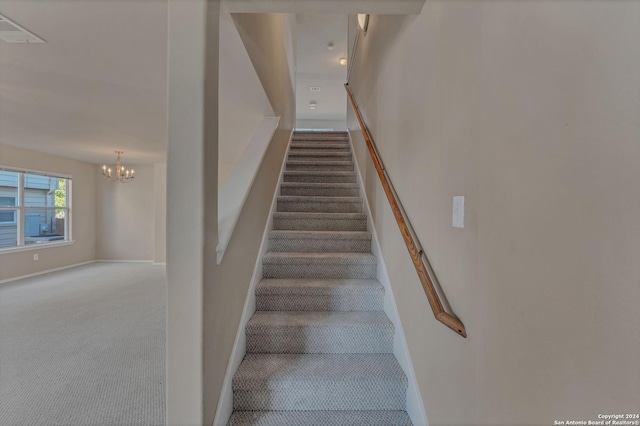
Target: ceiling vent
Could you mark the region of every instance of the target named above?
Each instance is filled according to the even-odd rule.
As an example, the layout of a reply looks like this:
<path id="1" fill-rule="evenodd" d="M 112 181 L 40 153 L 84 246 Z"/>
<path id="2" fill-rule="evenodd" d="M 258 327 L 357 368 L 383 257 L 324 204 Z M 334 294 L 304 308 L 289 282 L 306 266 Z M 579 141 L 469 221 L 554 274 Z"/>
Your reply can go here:
<path id="1" fill-rule="evenodd" d="M 311 86 L 310 89 L 311 92 L 318 92 L 322 89 L 320 87 L 316 86 Z"/>
<path id="2" fill-rule="evenodd" d="M 8 43 L 46 43 L 44 40 L 13 22 L 0 14 L 0 39 Z"/>

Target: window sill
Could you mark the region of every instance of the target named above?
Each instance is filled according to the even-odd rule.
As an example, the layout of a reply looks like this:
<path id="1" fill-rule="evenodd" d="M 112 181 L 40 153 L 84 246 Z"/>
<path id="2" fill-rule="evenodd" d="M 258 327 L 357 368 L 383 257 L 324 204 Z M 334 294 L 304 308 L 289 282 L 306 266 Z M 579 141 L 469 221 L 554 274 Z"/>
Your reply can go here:
<path id="1" fill-rule="evenodd" d="M 39 250 L 44 249 L 71 245 L 75 243 L 74 239 L 73 240 L 65 241 L 55 242 L 36 244 L 32 244 L 24 246 L 4 248 L 0 248 L 0 255 L 3 254 L 19 252 L 28 251 Z"/>

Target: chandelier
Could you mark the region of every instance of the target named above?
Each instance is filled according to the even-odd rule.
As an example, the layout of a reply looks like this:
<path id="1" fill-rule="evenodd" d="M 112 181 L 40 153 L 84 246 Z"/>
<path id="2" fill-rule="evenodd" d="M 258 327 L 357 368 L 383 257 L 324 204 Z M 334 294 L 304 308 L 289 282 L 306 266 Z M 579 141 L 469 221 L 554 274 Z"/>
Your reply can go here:
<path id="1" fill-rule="evenodd" d="M 109 181 L 116 182 L 126 183 L 130 183 L 134 178 L 135 171 L 132 169 L 130 170 L 126 168 L 120 163 L 122 151 L 115 151 L 117 158 L 116 162 L 115 171 L 112 168 L 105 165 L 102 166 L 102 173 L 104 178 Z"/>

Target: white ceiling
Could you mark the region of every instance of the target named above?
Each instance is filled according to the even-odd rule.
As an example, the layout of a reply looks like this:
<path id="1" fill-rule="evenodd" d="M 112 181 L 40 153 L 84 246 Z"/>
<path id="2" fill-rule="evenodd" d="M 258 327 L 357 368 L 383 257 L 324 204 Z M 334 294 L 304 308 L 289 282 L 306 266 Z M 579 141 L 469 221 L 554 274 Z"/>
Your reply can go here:
<path id="1" fill-rule="evenodd" d="M 128 164 L 143 164 L 164 161 L 166 151 L 167 77 L 167 0 L 1 0 L 0 13 L 44 39 L 47 44 L 9 44 L 0 41 L 0 144 L 45 152 L 96 163 L 113 162 L 115 149 L 125 150 L 124 161 Z M 299 14 L 297 19 L 297 115 L 299 119 L 344 120 L 347 105 L 343 85 L 346 79 L 347 66 L 338 65 L 338 58 L 347 55 L 347 15 L 309 15 Z M 396 0 L 383 4 L 410 5 L 417 0 Z M 343 4 L 371 4 L 379 6 L 384 2 L 347 1 Z M 307 107 L 312 99 L 319 104 L 314 112 Z M 321 92 L 309 92 L 309 86 L 321 86 Z M 334 50 L 326 49 L 329 41 L 335 44 Z"/>
<path id="2" fill-rule="evenodd" d="M 297 48 L 296 97 L 296 118 L 306 120 L 312 119 L 333 120 L 345 120 L 346 114 L 346 94 L 343 86 L 346 81 L 347 71 L 347 66 L 340 65 L 338 61 L 342 57 L 347 57 L 347 35 L 348 15 L 310 15 L 298 14 L 297 19 Z M 313 110 L 309 109 L 309 104 L 312 100 L 317 102 L 317 109 Z M 321 88 L 320 92 L 310 92 L 310 86 L 316 86 Z M 328 46 L 330 42 L 334 42 L 334 48 L 329 51 Z"/>
<path id="3" fill-rule="evenodd" d="M 94 0 L 90 1 L 66 0 L 1 0 L 0 13 L 46 40 L 47 44 L 10 44 L 0 41 L 0 143 L 97 163 L 114 161 L 114 149 L 124 149 L 124 162 L 141 164 L 164 161 L 166 146 L 166 111 L 167 1 Z"/>

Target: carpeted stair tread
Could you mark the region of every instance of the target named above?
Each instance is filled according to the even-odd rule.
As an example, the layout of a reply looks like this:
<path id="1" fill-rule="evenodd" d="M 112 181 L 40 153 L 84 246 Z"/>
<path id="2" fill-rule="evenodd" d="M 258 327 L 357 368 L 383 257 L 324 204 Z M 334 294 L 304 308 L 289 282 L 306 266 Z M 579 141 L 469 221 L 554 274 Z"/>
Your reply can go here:
<path id="1" fill-rule="evenodd" d="M 256 285 L 256 309 L 260 311 L 334 311 L 339 312 L 362 311 L 382 311 L 384 302 L 384 287 L 375 279 L 366 280 L 360 279 L 264 279 Z"/>
<path id="2" fill-rule="evenodd" d="M 279 252 L 269 251 L 263 257 L 263 278 L 305 278 L 336 279 L 349 278 L 372 279 L 377 277 L 377 258 L 369 253 L 355 252 Z"/>
<path id="3" fill-rule="evenodd" d="M 238 368 L 232 382 L 234 394 L 234 407 L 238 410 L 365 410 L 405 410 L 405 397 L 407 386 L 407 378 L 393 354 L 256 354 L 248 353 Z"/>
<path id="4" fill-rule="evenodd" d="M 280 230 L 269 231 L 269 238 L 303 239 L 323 239 L 346 240 L 356 239 L 367 240 L 371 240 L 372 237 L 370 232 L 358 231 L 302 231 Z"/>
<path id="5" fill-rule="evenodd" d="M 338 150 L 342 152 L 351 152 L 350 147 L 347 141 L 341 142 L 335 141 L 330 142 L 292 142 L 290 148 L 290 153 L 308 149 L 313 150 Z"/>
<path id="6" fill-rule="evenodd" d="M 323 280 L 319 279 L 315 280 L 309 279 L 263 279 L 256 285 L 256 295 L 264 295 L 268 294 L 285 295 L 303 294 L 308 295 L 317 295 L 340 294 L 346 291 L 353 290 L 365 290 L 379 292 L 384 295 L 384 287 L 377 280 L 371 279 L 329 279 Z"/>
<path id="7" fill-rule="evenodd" d="M 285 182 L 281 184 L 281 195 L 302 196 L 359 196 L 359 185 L 355 183 L 324 183 L 302 182 Z"/>
<path id="8" fill-rule="evenodd" d="M 360 231 L 365 231 L 367 228 L 367 218 L 365 213 L 324 213 L 302 212 L 275 212 L 273 215 L 273 221 L 274 229 L 279 230 L 317 230 Z"/>
<path id="9" fill-rule="evenodd" d="M 325 130 L 299 130 L 294 133 L 294 136 L 300 136 L 317 135 L 326 137 L 331 136 L 340 136 L 347 137 L 349 133 L 345 130 L 343 131 Z"/>
<path id="10" fill-rule="evenodd" d="M 238 411 L 233 414 L 227 426 L 411 426 L 412 424 L 406 412 L 402 411 L 379 410 L 359 411 L 344 411 Z"/>
<path id="11" fill-rule="evenodd" d="M 344 135 L 333 135 L 329 136 L 313 135 L 294 135 L 291 141 L 319 141 L 323 142 L 338 141 L 347 141 L 349 140 L 348 136 Z"/>
<path id="12" fill-rule="evenodd" d="M 346 382 L 353 381 L 397 380 L 402 383 L 407 383 L 407 378 L 393 354 L 247 354 L 241 363 L 232 382 L 234 389 L 244 389 L 255 384 L 260 385 L 272 384 L 276 385 L 296 382 L 333 380 Z"/>
<path id="13" fill-rule="evenodd" d="M 352 161 L 326 160 L 287 160 L 285 168 L 288 171 L 294 170 L 303 171 L 350 171 L 354 170 L 354 164 Z"/>
<path id="14" fill-rule="evenodd" d="M 392 353 L 394 327 L 384 312 L 326 312 L 294 311 L 285 312 L 269 311 L 256 311 L 246 326 L 247 346 L 247 353 Z"/>
<path id="15" fill-rule="evenodd" d="M 314 212 L 357 213 L 362 212 L 363 206 L 363 199 L 359 197 L 333 196 L 334 197 L 314 196 L 277 196 L 277 210 L 280 212 Z"/>
<path id="16" fill-rule="evenodd" d="M 270 251 L 279 252 L 350 252 L 369 253 L 371 250 L 371 234 L 364 231 L 309 231 L 287 230 L 275 230 L 269 232 L 269 239 L 268 243 Z"/>
<path id="17" fill-rule="evenodd" d="M 295 142 L 300 141 L 320 141 L 324 142 L 339 141 L 347 141 L 349 140 L 347 135 L 306 135 L 296 134 L 291 140 Z"/>
<path id="18" fill-rule="evenodd" d="M 281 184 L 281 188 L 288 188 L 292 187 L 301 188 L 340 188 L 359 189 L 359 185 L 356 183 L 351 183 L 343 182 L 345 183 L 337 182 L 298 182 L 284 182 Z"/>
<path id="19" fill-rule="evenodd" d="M 330 170 L 285 170 L 283 178 L 285 182 L 320 183 L 357 183 L 357 177 L 356 172 L 352 171 Z"/>
<path id="20" fill-rule="evenodd" d="M 278 196 L 278 201 L 301 202 L 335 203 L 358 202 L 362 203 L 363 200 L 362 197 L 354 197 L 320 196 Z"/>
<path id="21" fill-rule="evenodd" d="M 273 217 L 276 219 L 290 219 L 315 220 L 366 220 L 368 216 L 364 213 L 339 213 L 305 212 L 274 212 Z"/>
<path id="22" fill-rule="evenodd" d="M 384 312 L 294 312 L 296 311 L 284 312 L 256 311 L 247 324 L 247 331 L 249 334 L 256 333 L 266 333 L 272 331 L 286 332 L 292 328 L 308 327 L 312 328 L 335 327 L 337 326 L 342 327 L 363 326 L 393 331 L 393 325 Z"/>
<path id="23" fill-rule="evenodd" d="M 289 152 L 288 157 L 290 159 L 302 156 L 313 157 L 322 157 L 351 158 L 351 152 L 347 150 L 334 150 L 322 149 L 318 150 L 314 149 L 297 149 Z"/>
<path id="24" fill-rule="evenodd" d="M 364 264 L 373 265 L 377 264 L 377 259 L 373 254 L 367 253 L 318 253 L 296 252 L 267 252 L 263 257 L 263 264 L 307 264 L 328 265 L 351 264 Z"/>

